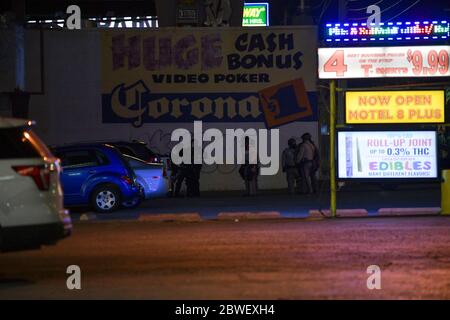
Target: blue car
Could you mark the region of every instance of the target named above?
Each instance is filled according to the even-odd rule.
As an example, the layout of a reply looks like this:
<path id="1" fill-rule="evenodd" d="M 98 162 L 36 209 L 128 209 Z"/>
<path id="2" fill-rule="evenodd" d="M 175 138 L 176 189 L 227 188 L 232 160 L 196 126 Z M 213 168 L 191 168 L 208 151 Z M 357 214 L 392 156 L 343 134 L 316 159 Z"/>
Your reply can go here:
<path id="1" fill-rule="evenodd" d="M 64 205 L 68 206 L 91 205 L 97 212 L 108 213 L 114 211 L 120 206 L 133 207 L 138 205 L 142 196 L 142 192 L 139 186 L 136 182 L 136 178 L 133 172 L 118 150 L 113 146 L 106 144 L 80 144 L 53 148 L 53 152 L 61 161 L 62 168 L 61 181 L 64 193 Z"/>

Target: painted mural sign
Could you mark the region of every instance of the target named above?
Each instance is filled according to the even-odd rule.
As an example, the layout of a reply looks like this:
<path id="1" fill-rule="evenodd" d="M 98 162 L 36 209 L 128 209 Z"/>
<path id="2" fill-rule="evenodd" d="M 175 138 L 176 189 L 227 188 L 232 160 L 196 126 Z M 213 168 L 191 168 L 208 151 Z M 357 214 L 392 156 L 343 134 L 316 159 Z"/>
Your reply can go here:
<path id="1" fill-rule="evenodd" d="M 229 28 L 225 29 L 199 28 L 144 30 L 107 30 L 102 33 L 102 123 L 129 123 L 136 127 L 149 123 L 191 123 L 196 120 L 218 123 L 262 122 L 268 128 L 278 127 L 293 122 L 317 122 L 316 81 L 316 46 L 312 41 L 315 31 L 313 27 L 291 27 L 252 31 L 247 28 Z"/>

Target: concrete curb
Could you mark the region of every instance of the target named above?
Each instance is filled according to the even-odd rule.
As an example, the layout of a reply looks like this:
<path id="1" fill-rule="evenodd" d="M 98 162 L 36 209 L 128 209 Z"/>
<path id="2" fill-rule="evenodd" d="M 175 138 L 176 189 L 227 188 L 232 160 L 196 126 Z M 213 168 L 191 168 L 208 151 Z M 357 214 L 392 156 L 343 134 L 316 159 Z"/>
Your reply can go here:
<path id="1" fill-rule="evenodd" d="M 267 211 L 265 212 L 221 212 L 217 215 L 217 219 L 220 220 L 242 220 L 273 219 L 278 219 L 282 218 L 280 212 L 274 211 Z"/>
<path id="2" fill-rule="evenodd" d="M 337 217 L 343 218 L 352 217 L 368 217 L 368 211 L 365 209 L 337 209 L 336 212 Z M 309 217 L 312 218 L 322 218 L 331 217 L 331 213 L 329 209 L 320 210 L 322 211 L 323 215 L 322 215 L 319 210 L 310 210 L 309 213 Z"/>
<path id="3" fill-rule="evenodd" d="M 441 211 L 441 207 L 426 207 L 422 208 L 382 208 L 378 210 L 377 215 L 378 216 L 404 216 L 425 215 L 439 215 Z"/>
<path id="4" fill-rule="evenodd" d="M 140 213 L 137 219 L 113 219 L 109 220 L 100 218 L 94 213 L 85 213 L 80 215 L 79 219 L 72 221 L 74 222 L 103 221 L 133 221 L 158 222 L 198 222 L 210 220 L 229 221 L 258 220 L 292 218 L 283 216 L 279 211 L 262 211 L 258 212 L 244 211 L 239 212 L 220 212 L 215 219 L 202 218 L 198 212 L 178 213 Z M 380 208 L 377 213 L 370 215 L 366 209 L 337 209 L 337 218 L 343 218 L 372 217 L 390 217 L 413 216 L 437 216 L 441 214 L 441 208 L 437 207 L 426 207 L 422 208 Z M 331 217 L 330 210 L 326 209 L 321 210 L 315 209 L 309 211 L 309 217 L 296 217 L 293 219 L 308 220 L 320 220 Z"/>
<path id="5" fill-rule="evenodd" d="M 139 215 L 138 221 L 153 222 L 198 222 L 203 221 L 199 213 L 168 213 L 154 214 L 150 213 L 148 214 L 144 213 Z"/>

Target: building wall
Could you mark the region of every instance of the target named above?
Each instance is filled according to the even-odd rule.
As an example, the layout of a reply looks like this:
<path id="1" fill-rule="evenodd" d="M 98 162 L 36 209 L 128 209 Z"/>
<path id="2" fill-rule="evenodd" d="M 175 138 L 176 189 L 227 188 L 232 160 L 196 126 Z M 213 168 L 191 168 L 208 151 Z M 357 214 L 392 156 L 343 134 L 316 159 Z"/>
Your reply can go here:
<path id="1" fill-rule="evenodd" d="M 49 30 L 44 32 L 44 67 L 45 92 L 41 95 L 32 95 L 30 102 L 30 118 L 37 121 L 37 131 L 47 144 L 54 145 L 83 141 L 106 140 L 126 140 L 137 139 L 145 141 L 150 148 L 161 153 L 169 152 L 172 145 L 170 138 L 172 130 L 182 127 L 192 130 L 192 123 L 160 123 L 156 122 L 146 123 L 137 128 L 128 123 L 105 123 L 102 114 L 102 63 L 101 30 L 55 31 Z M 237 165 L 215 165 L 202 167 L 201 190 L 237 190 L 243 188 L 243 183 L 239 176 Z M 40 79 L 39 31 L 28 30 L 25 35 L 26 67 L 26 90 L 33 92 L 39 91 L 41 87 Z M 294 137 L 299 138 L 305 132 L 310 132 L 317 142 L 318 130 L 316 121 L 294 121 L 280 127 L 280 156 L 287 143 L 287 139 Z M 259 178 L 259 187 L 265 189 L 284 188 L 286 184 L 281 168 L 276 176 L 263 176 Z M 264 122 L 241 122 L 237 124 L 213 122 L 204 124 L 204 128 L 213 127 L 223 130 L 230 127 L 251 128 L 265 128 Z M 310 74 L 307 83 L 308 90 L 314 90 L 316 74 Z M 316 70 L 316 60 L 305 62 L 310 70 Z M 313 44 L 310 50 L 316 51 Z M 304 39 L 310 43 L 312 39 Z"/>

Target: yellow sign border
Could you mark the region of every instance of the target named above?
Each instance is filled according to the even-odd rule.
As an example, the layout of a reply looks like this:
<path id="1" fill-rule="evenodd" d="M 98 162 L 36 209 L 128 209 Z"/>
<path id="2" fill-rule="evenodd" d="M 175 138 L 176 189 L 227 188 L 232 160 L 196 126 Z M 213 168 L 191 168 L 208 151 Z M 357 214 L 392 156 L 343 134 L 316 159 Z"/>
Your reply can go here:
<path id="1" fill-rule="evenodd" d="M 345 120 L 346 124 L 419 124 L 423 123 L 432 124 L 441 124 L 445 123 L 445 90 L 441 89 L 433 90 L 390 90 L 348 91 L 345 92 Z M 431 95 L 431 105 L 422 104 L 409 101 L 407 97 L 414 96 L 418 96 L 420 101 L 422 97 L 423 101 L 427 101 L 423 96 Z M 363 94 L 366 98 L 365 103 L 369 104 L 375 100 L 368 100 L 374 96 L 379 100 L 374 104 L 366 106 L 350 106 L 356 104 L 360 103 L 355 100 L 360 98 Z M 351 112 L 358 117 L 361 119 L 350 119 Z M 396 104 L 397 101 L 403 101 L 403 105 Z M 416 119 L 407 119 L 411 116 Z"/>

